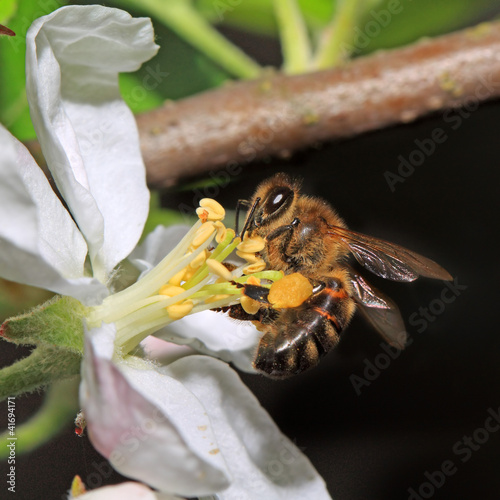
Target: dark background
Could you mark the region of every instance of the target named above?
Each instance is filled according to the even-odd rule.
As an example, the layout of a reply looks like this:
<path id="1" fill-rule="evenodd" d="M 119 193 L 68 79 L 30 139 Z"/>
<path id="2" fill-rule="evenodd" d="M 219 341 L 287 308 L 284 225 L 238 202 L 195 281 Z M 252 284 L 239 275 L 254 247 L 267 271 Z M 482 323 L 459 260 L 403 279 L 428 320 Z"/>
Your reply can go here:
<path id="1" fill-rule="evenodd" d="M 497 123 L 500 117 L 500 103 L 491 102 L 468 114 L 464 110 L 434 116 L 410 125 L 392 128 L 304 153 L 290 162 L 251 170 L 238 183 L 238 193 L 252 191 L 252 187 L 276 168 L 305 177 L 304 190 L 329 200 L 353 229 L 399 243 L 440 262 L 465 289 L 448 305 L 440 300 L 445 283 L 422 278 L 411 284 L 394 283 L 370 277 L 372 282 L 391 296 L 400 307 L 413 343 L 368 385 L 360 387 L 358 396 L 353 386 L 351 375 L 363 377 L 368 363 L 381 362 L 382 340 L 359 318 L 354 319 L 337 349 L 323 360 L 319 367 L 290 381 L 276 382 L 245 375 L 244 379 L 278 423 L 281 429 L 301 446 L 327 482 L 331 495 L 338 500 L 381 499 L 405 499 L 410 497 L 409 487 L 421 492 L 421 498 L 500 498 L 499 456 L 500 432 L 482 432 L 490 410 L 500 412 L 499 340 L 496 313 L 498 267 L 495 249 L 498 239 L 499 196 L 498 191 L 500 153 Z M 397 172 L 399 154 L 406 158 L 417 148 L 415 141 L 430 138 L 435 128 L 442 128 L 448 137 L 416 170 L 391 192 L 384 176 L 385 171 Z M 431 306 L 433 320 L 421 320 L 419 308 Z M 434 474 L 444 463 L 455 473 L 448 476 Z M 445 483 L 437 489 L 424 473 L 433 474 L 436 483 Z M 228 201 L 236 198 L 227 192 Z M 469 435 L 474 441 L 463 441 Z"/>
<path id="2" fill-rule="evenodd" d="M 413 343 L 357 395 L 351 380 L 352 374 L 362 377 L 368 361 L 373 363 L 383 351 L 381 338 L 356 316 L 335 351 L 329 354 L 316 369 L 288 381 L 274 382 L 259 376 L 242 375 L 285 434 L 300 446 L 326 481 L 335 500 L 407 499 L 411 487 L 417 491 L 428 479 L 424 474 L 440 470 L 444 461 L 453 461 L 455 471 L 440 488 L 424 487 L 422 498 L 451 499 L 472 497 L 486 500 L 500 498 L 500 432 L 482 433 L 490 409 L 498 411 L 500 404 L 499 336 L 497 323 L 498 295 L 498 239 L 500 142 L 498 138 L 500 103 L 493 102 L 482 105 L 454 131 L 440 114 L 409 125 L 392 128 L 301 153 L 288 162 L 260 164 L 245 168 L 242 175 L 220 191 L 218 198 L 225 206 L 233 206 L 238 198 L 250 196 L 258 182 L 277 170 L 304 176 L 304 191 L 329 199 L 353 229 L 399 243 L 440 262 L 465 288 L 452 304 L 438 304 L 445 283 L 424 279 L 408 284 L 387 282 L 375 277 L 370 280 L 399 304 Z M 59 499 L 76 472 L 87 482 L 103 460 L 85 439 L 76 438 L 70 426 L 65 434 L 28 457 L 17 457 L 18 498 Z M 416 147 L 415 141 L 430 137 L 436 126 L 444 129 L 449 137 L 392 193 L 383 174 L 388 170 L 396 172 L 399 154 L 407 158 Z M 423 324 L 408 324 L 411 315 L 432 303 L 439 312 L 423 331 Z M 41 397 L 34 395 L 17 399 L 18 422 L 29 415 Z M 192 201 L 192 189 L 178 195 L 166 195 L 172 207 Z M 4 343 L 1 352 L 6 355 L 22 354 Z M 483 443 L 472 442 L 473 449 L 463 441 L 464 436 L 474 436 Z M 105 481 L 116 482 L 119 477 L 113 474 Z M 3 405 L 0 414 L 3 419 L 7 412 Z M 1 464 L 1 477 L 5 472 L 5 462 Z"/>

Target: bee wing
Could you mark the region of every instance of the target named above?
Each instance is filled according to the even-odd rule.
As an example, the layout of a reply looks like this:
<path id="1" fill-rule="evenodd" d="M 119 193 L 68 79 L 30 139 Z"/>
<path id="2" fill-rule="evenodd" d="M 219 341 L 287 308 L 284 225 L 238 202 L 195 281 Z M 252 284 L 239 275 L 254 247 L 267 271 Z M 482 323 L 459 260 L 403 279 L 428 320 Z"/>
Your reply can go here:
<path id="1" fill-rule="evenodd" d="M 407 334 L 403 320 L 398 307 L 391 299 L 369 284 L 359 274 L 351 273 L 351 282 L 353 290 L 353 298 L 358 306 L 358 309 L 368 321 L 383 338 L 388 344 L 401 350 L 404 349 L 407 339 Z"/>
<path id="2" fill-rule="evenodd" d="M 328 234 L 339 239 L 347 246 L 358 262 L 373 273 L 386 279 L 406 282 L 415 280 L 418 276 L 422 276 L 445 280 L 452 280 L 451 275 L 443 268 L 435 262 L 403 247 L 383 240 L 343 228 L 331 225 L 328 230 Z"/>

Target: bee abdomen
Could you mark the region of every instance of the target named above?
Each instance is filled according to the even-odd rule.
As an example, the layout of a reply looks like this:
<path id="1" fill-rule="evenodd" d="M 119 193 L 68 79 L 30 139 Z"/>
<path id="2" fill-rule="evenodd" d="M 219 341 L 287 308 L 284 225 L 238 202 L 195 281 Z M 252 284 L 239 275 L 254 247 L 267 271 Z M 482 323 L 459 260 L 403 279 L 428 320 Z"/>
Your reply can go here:
<path id="1" fill-rule="evenodd" d="M 331 350 L 338 343 L 341 332 L 351 317 L 353 309 L 352 301 L 345 290 L 337 280 L 330 279 L 323 290 L 309 299 L 299 308 L 284 310 L 273 324 L 268 326 L 265 333 L 260 342 L 254 364 L 256 369 L 273 378 L 287 378 L 317 365 L 321 357 Z"/>

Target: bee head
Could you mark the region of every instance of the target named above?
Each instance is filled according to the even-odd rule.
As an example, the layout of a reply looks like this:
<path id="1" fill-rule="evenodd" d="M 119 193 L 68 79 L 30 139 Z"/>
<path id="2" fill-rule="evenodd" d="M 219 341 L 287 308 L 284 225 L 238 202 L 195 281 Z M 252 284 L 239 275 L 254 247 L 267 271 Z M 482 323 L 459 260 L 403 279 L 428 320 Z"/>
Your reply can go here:
<path id="1" fill-rule="evenodd" d="M 251 232 L 256 229 L 261 228 L 265 228 L 266 232 L 272 230 L 276 227 L 288 224 L 292 221 L 295 203 L 299 195 L 300 181 L 295 180 L 283 173 L 278 173 L 260 184 L 251 200 L 250 207 L 242 234 L 244 236 L 245 231 Z"/>

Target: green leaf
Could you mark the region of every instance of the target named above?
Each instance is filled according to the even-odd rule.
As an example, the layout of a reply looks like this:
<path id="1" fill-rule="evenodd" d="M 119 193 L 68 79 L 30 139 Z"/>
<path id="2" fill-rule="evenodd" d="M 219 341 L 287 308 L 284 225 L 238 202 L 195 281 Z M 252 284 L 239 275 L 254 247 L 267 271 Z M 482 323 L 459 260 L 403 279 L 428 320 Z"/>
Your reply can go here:
<path id="1" fill-rule="evenodd" d="M 161 83 L 161 71 L 158 77 L 158 83 L 155 79 L 153 66 L 147 65 L 144 71 L 131 74 L 126 73 L 119 75 L 120 92 L 124 100 L 134 113 L 140 113 L 158 107 L 163 104 L 164 100 L 158 91 L 156 90 Z M 147 68 L 150 68 L 150 74 L 147 73 Z"/>
<path id="2" fill-rule="evenodd" d="M 277 35 L 278 31 L 274 15 L 272 0 L 197 0 L 195 4 L 202 14 L 214 24 L 224 24 L 259 34 Z M 336 1 L 332 0 L 298 0 L 299 5 L 307 23 L 313 30 L 326 25 L 331 18 Z"/>
<path id="3" fill-rule="evenodd" d="M 405 45 L 413 42 L 424 36 L 435 36 L 456 30 L 468 25 L 472 25 L 492 16 L 500 11 L 500 0 L 476 0 L 472 3 L 468 0 L 385 0 L 377 6 L 368 11 L 358 25 L 358 29 L 355 35 L 355 43 L 358 53 L 368 53 L 381 48 L 390 48 Z"/>
<path id="4" fill-rule="evenodd" d="M 17 7 L 17 0 L 3 0 L 0 3 L 0 24 L 8 24 L 8 21 L 15 11 Z"/>
<path id="5" fill-rule="evenodd" d="M 195 94 L 216 86 L 230 78 L 230 74 L 222 69 L 213 61 L 201 53 L 166 27 L 159 23 L 155 23 L 156 42 L 161 46 L 159 52 L 151 62 L 153 64 L 158 64 L 162 71 L 168 72 L 168 76 L 162 80 L 156 91 L 164 100 L 169 99 L 175 100 Z M 143 74 L 141 69 L 139 75 Z"/>
<path id="6" fill-rule="evenodd" d="M 49 2 L 32 2 L 20 1 L 15 12 L 9 20 L 8 27 L 17 34 L 13 37 L 0 36 L 0 121 L 17 137 L 21 140 L 33 139 L 35 135 L 31 121 L 25 91 L 25 39 L 26 33 L 33 20 L 49 13 L 65 3 L 60 0 L 53 0 Z"/>

